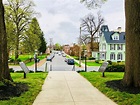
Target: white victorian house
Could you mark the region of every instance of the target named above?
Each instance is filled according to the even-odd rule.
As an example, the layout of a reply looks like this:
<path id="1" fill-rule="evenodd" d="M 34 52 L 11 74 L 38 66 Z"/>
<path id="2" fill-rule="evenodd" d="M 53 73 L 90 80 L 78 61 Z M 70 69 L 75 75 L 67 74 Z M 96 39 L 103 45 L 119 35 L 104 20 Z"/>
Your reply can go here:
<path id="1" fill-rule="evenodd" d="M 93 52 L 92 55 L 94 57 L 97 59 L 102 60 L 106 60 L 104 61 L 111 60 L 113 62 L 121 61 L 125 61 L 125 32 L 121 32 L 121 28 L 119 27 L 117 31 L 109 31 L 109 29 L 107 25 L 103 25 L 101 28 L 100 35 L 99 50 L 99 52 Z"/>

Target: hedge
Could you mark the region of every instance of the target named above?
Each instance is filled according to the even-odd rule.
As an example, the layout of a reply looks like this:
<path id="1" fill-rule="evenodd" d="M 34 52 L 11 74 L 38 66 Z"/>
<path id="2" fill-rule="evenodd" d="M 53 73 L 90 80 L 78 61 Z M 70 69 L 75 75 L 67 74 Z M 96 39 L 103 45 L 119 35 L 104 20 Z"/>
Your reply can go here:
<path id="1" fill-rule="evenodd" d="M 124 72 L 125 70 L 125 65 L 111 65 L 107 67 L 105 71 L 108 72 Z"/>

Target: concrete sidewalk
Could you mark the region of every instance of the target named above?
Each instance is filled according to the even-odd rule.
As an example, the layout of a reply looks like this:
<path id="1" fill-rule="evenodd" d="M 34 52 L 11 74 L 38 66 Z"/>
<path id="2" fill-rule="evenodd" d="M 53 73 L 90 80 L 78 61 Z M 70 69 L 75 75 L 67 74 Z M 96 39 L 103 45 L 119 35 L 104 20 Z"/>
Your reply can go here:
<path id="1" fill-rule="evenodd" d="M 42 90 L 36 98 L 33 104 L 34 105 L 118 105 L 115 103 L 104 95 L 94 87 L 84 78 L 77 73 L 78 72 L 72 71 L 50 71 L 46 79 L 42 88 Z"/>

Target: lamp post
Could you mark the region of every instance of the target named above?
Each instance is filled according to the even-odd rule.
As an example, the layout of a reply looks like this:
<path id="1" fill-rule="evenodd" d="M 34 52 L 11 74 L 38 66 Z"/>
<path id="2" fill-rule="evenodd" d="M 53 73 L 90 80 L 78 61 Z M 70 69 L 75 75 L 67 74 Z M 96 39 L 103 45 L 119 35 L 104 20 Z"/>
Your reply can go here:
<path id="1" fill-rule="evenodd" d="M 87 72 L 87 64 L 86 60 L 87 54 L 87 50 L 84 50 L 85 62 L 85 72 Z"/>
<path id="2" fill-rule="evenodd" d="M 35 73 L 37 70 L 37 50 L 35 50 L 34 58 L 35 66 Z"/>
<path id="3" fill-rule="evenodd" d="M 81 67 L 81 27 L 80 25 L 80 30 L 79 43 L 79 67 Z"/>

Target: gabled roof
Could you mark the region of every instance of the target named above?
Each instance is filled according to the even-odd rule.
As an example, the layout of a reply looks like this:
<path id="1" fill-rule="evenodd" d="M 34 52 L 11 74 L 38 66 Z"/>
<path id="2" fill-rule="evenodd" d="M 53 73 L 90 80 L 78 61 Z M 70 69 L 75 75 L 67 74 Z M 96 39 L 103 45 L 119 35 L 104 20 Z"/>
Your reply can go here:
<path id="1" fill-rule="evenodd" d="M 109 32 L 103 32 L 105 39 L 107 43 L 125 43 L 125 32 L 120 32 L 122 33 L 116 32 L 111 31 Z M 112 40 L 112 35 L 116 33 L 120 34 L 119 35 L 119 40 Z"/>

